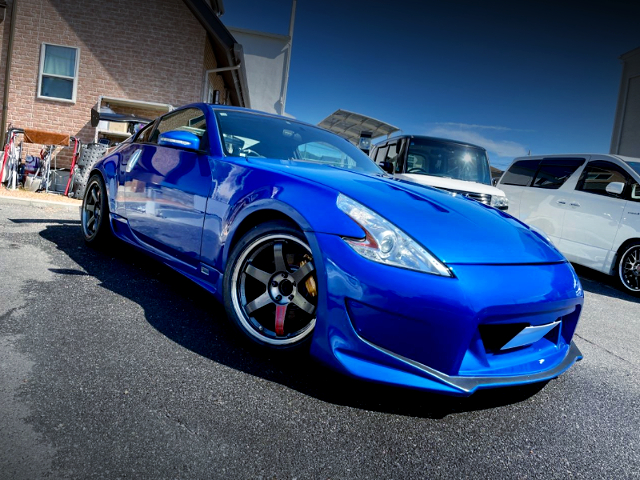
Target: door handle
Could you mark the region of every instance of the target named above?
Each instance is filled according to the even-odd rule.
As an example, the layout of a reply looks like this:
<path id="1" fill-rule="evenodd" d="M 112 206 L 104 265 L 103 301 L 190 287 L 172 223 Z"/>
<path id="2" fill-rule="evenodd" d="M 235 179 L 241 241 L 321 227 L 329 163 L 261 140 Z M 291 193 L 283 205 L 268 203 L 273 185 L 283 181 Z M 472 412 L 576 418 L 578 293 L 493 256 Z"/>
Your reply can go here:
<path id="1" fill-rule="evenodd" d="M 562 199 L 561 200 L 557 200 L 558 205 L 559 204 L 563 204 L 562 205 L 566 204 L 566 201 Z"/>
<path id="2" fill-rule="evenodd" d="M 576 207 L 580 207 L 580 204 L 577 202 L 571 202 L 570 205 Z"/>

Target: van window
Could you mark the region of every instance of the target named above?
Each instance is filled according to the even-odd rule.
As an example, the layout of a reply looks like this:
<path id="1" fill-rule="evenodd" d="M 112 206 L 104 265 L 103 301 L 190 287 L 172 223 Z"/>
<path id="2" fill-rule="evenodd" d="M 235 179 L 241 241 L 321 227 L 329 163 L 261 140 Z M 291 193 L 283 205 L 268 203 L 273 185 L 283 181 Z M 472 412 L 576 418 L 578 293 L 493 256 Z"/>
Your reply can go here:
<path id="1" fill-rule="evenodd" d="M 612 163 L 605 161 L 593 161 L 587 165 L 575 189 L 589 193 L 617 198 L 619 196 L 606 192 L 606 188 L 609 183 L 618 182 L 627 183 L 631 178 L 622 168 Z"/>
<path id="2" fill-rule="evenodd" d="M 388 149 L 388 146 L 380 146 L 377 151 L 376 153 L 375 162 L 379 164 L 383 162 L 385 160 Z"/>
<path id="3" fill-rule="evenodd" d="M 578 168 L 584 164 L 585 159 L 554 159 L 552 160 L 543 160 L 532 184 L 533 187 L 549 189 L 559 189 L 566 181 Z"/>
<path id="4" fill-rule="evenodd" d="M 393 164 L 395 173 L 402 173 L 402 162 L 398 161 L 399 159 L 399 153 L 396 152 L 397 144 L 395 142 L 390 144 L 387 153 L 385 160 Z"/>
<path id="5" fill-rule="evenodd" d="M 520 186 L 529 186 L 542 160 L 523 160 L 514 163 L 503 175 L 500 184 Z"/>

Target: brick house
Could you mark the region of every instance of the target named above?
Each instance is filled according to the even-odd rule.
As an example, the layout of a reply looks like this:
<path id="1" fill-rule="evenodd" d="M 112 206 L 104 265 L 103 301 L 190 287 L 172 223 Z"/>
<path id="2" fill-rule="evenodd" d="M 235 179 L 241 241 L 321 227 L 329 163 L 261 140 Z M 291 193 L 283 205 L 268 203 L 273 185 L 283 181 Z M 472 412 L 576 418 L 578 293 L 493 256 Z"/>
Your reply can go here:
<path id="1" fill-rule="evenodd" d="M 0 0 L 0 88 L 3 95 L 1 128 L 3 139 L 8 125 L 23 128 L 32 128 L 76 136 L 84 143 L 95 141 L 98 132 L 90 123 L 90 110 L 103 98 L 112 99 L 109 106 L 115 113 L 130 113 L 151 118 L 173 107 L 218 96 L 220 103 L 250 107 L 242 49 L 218 18 L 224 11 L 221 0 L 41 0 Z M 63 155 L 57 166 L 68 165 Z"/>

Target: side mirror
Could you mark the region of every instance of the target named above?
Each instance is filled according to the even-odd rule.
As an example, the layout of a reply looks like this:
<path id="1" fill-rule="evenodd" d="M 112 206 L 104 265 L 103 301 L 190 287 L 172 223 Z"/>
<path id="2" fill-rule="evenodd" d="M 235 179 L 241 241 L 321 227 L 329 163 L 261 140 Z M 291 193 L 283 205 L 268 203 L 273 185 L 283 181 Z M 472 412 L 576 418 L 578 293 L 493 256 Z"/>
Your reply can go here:
<path id="1" fill-rule="evenodd" d="M 622 194 L 624 190 L 625 184 L 621 182 L 612 182 L 606 185 L 606 192 L 610 194 L 616 195 L 620 195 Z"/>
<path id="2" fill-rule="evenodd" d="M 200 138 L 191 132 L 180 130 L 173 130 L 160 134 L 158 141 L 158 145 L 175 147 L 190 150 L 200 150 Z"/>
<path id="3" fill-rule="evenodd" d="M 390 162 L 386 161 L 384 161 L 379 164 L 379 166 L 386 172 L 392 174 L 394 173 L 394 164 Z"/>

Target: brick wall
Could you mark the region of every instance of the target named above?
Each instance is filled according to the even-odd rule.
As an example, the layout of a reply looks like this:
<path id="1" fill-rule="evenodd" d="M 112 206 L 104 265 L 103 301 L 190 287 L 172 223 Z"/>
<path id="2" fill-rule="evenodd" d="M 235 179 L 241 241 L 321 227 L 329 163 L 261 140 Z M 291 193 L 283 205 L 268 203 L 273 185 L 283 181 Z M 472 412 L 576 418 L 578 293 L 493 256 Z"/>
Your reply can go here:
<path id="1" fill-rule="evenodd" d="M 52 0 L 18 0 L 8 112 L 8 122 L 20 127 L 35 128 L 78 136 L 84 142 L 93 141 L 95 129 L 90 126 L 90 110 L 96 103 L 100 95 L 170 104 L 176 106 L 202 100 L 206 36 L 205 31 L 181 0 Z M 80 48 L 76 104 L 72 104 L 36 98 L 41 46 L 43 42 Z M 0 84 L 4 76 L 10 12 L 8 7 L 5 22 L 0 26 L 2 49 L 0 69 Z"/>

